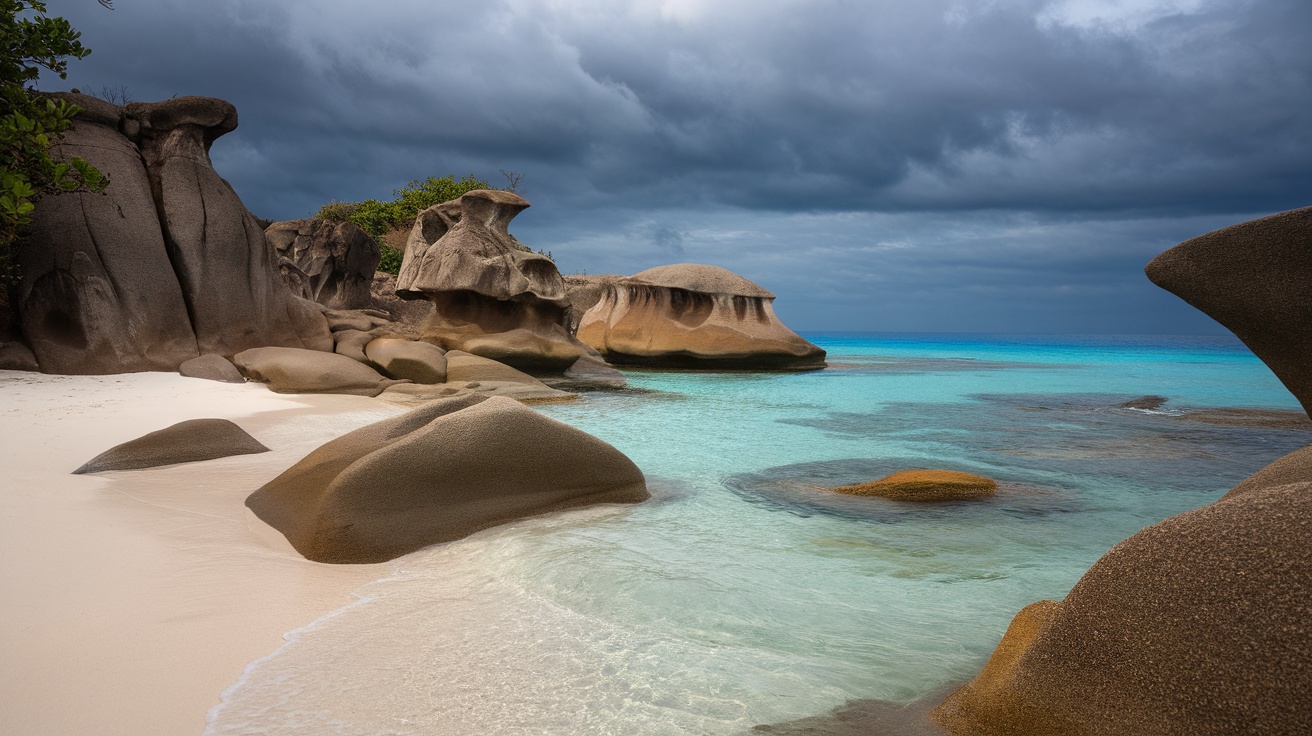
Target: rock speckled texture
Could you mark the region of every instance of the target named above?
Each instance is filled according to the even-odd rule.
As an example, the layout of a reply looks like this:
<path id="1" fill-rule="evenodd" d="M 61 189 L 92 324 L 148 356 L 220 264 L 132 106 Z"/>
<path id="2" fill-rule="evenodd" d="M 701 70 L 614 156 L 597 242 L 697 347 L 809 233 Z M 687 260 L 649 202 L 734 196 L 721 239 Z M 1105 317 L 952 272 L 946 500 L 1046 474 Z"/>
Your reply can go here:
<path id="1" fill-rule="evenodd" d="M 431 544 L 458 539 L 485 528 L 532 515 L 599 503 L 636 503 L 649 497 L 641 471 L 622 453 L 598 439 L 505 398 L 463 397 L 430 403 L 407 414 L 359 429 L 324 445 L 250 496 L 246 503 L 259 517 L 284 534 L 296 549 L 312 561 L 343 563 L 368 563 L 388 560 Z"/>

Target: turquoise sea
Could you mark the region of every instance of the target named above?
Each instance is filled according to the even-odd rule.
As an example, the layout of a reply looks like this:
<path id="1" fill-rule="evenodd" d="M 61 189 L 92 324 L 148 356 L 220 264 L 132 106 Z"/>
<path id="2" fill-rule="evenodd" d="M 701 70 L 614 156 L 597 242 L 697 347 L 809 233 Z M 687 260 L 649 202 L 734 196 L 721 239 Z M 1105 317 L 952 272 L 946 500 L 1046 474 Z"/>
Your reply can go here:
<path id="1" fill-rule="evenodd" d="M 603 438 L 630 456 L 646 473 L 655 498 L 640 506 L 595 508 L 529 520 L 414 553 L 394 562 L 389 577 L 357 591 L 361 600 L 291 634 L 285 647 L 251 666 L 210 715 L 209 734 L 737 734 L 765 724 L 821 714 L 856 698 L 908 702 L 977 673 L 1017 610 L 1038 599 L 1060 598 L 1108 548 L 1146 525 L 1215 500 L 1242 478 L 1312 439 L 1307 430 L 1206 423 L 1186 416 L 1192 410 L 1233 407 L 1300 409 L 1266 367 L 1233 338 L 813 333 L 804 336 L 829 351 L 830 369 L 796 374 L 629 372 L 628 391 L 590 393 L 576 403 L 538 407 L 546 414 Z M 909 467 L 939 467 L 988 475 L 1002 484 L 995 499 L 928 506 L 833 496 L 817 488 L 870 480 Z M 1150 411 L 1117 406 L 1148 394 L 1169 399 Z"/>

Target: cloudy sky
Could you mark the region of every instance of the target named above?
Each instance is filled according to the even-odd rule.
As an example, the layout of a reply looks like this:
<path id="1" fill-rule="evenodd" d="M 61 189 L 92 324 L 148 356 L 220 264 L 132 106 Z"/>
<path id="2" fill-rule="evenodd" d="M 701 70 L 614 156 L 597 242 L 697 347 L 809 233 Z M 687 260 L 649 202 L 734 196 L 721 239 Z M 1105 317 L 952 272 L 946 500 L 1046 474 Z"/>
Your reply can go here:
<path id="1" fill-rule="evenodd" d="M 702 262 L 728 267 L 777 293 L 776 310 L 795 329 L 993 332 L 1220 333 L 1221 327 L 1146 281 L 1141 266 L 1180 240 L 1246 219 L 1312 203 L 1312 2 L 1295 0 L 497 0 L 455 3 L 442 0 L 116 0 L 110 11 L 91 0 L 49 0 L 49 12 L 70 19 L 93 54 L 42 88 L 124 89 L 138 102 L 191 94 L 223 97 L 238 106 L 241 127 L 213 145 L 213 162 L 256 214 L 271 219 L 302 218 L 326 201 L 385 198 L 412 178 L 472 173 L 500 185 L 502 168 L 524 174 L 521 192 L 534 204 L 511 225 L 522 242 L 553 252 L 563 273 L 630 273 L 669 262 Z"/>

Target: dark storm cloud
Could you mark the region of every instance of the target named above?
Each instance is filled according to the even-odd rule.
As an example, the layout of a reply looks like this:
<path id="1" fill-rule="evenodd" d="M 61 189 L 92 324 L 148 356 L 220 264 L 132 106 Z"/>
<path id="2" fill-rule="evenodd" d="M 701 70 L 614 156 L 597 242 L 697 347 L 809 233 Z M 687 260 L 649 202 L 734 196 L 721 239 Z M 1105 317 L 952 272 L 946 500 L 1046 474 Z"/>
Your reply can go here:
<path id="1" fill-rule="evenodd" d="M 302 217 L 326 201 L 383 197 L 412 178 L 470 171 L 499 184 L 500 168 L 525 173 L 523 192 L 535 205 L 514 223 L 522 240 L 555 251 L 564 270 L 634 272 L 676 257 L 738 268 L 784 297 L 789 287 L 805 294 L 796 312 L 812 327 L 833 323 L 896 329 L 878 315 L 900 314 L 907 328 L 1027 318 L 1036 326 L 1067 310 L 1071 325 L 1094 324 L 1097 300 L 1149 304 L 1166 316 L 1150 329 L 1201 325 L 1186 307 L 1161 302 L 1141 274 L 1142 262 L 1181 239 L 1251 216 L 1307 204 L 1312 191 L 1312 5 L 1304 0 L 894 0 L 876 3 L 852 0 L 728 0 L 397 2 L 367 6 L 342 0 L 197 3 L 186 0 L 120 0 L 110 12 L 91 2 L 69 0 L 50 4 L 82 31 L 93 56 L 74 64 L 67 86 L 126 85 L 137 100 L 207 93 L 236 103 L 242 127 L 214 144 L 215 164 L 255 212 L 270 218 Z M 1142 307 L 1109 310 L 1101 330 L 1128 331 Z"/>

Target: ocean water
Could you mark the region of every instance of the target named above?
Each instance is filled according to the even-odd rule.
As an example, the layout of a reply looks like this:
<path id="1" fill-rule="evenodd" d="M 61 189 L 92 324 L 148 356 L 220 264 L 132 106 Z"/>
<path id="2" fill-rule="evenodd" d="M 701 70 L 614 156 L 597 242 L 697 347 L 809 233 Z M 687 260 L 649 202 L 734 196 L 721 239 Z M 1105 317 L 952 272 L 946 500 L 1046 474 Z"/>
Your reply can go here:
<path id="1" fill-rule="evenodd" d="M 1017 610 L 1038 599 L 1061 598 L 1106 549 L 1150 523 L 1211 502 L 1252 471 L 1312 440 L 1308 430 L 1198 422 L 1188 412 L 1229 406 L 1297 410 L 1300 406 L 1258 359 L 1232 338 L 941 335 L 807 334 L 829 352 L 829 370 L 794 374 L 629 372 L 630 388 L 540 410 L 618 446 L 645 471 L 655 498 L 639 506 L 601 507 L 530 519 L 395 560 L 389 576 L 358 591 L 359 601 L 289 635 L 286 646 L 250 667 L 209 716 L 208 734 L 734 734 L 765 724 L 818 715 L 855 698 L 908 702 L 977 673 Z M 821 487 L 866 481 L 908 467 L 939 467 L 985 474 L 1002 484 L 995 499 L 926 506 L 827 494 Z M 1169 399 L 1152 411 L 1117 406 L 1147 394 Z"/>

